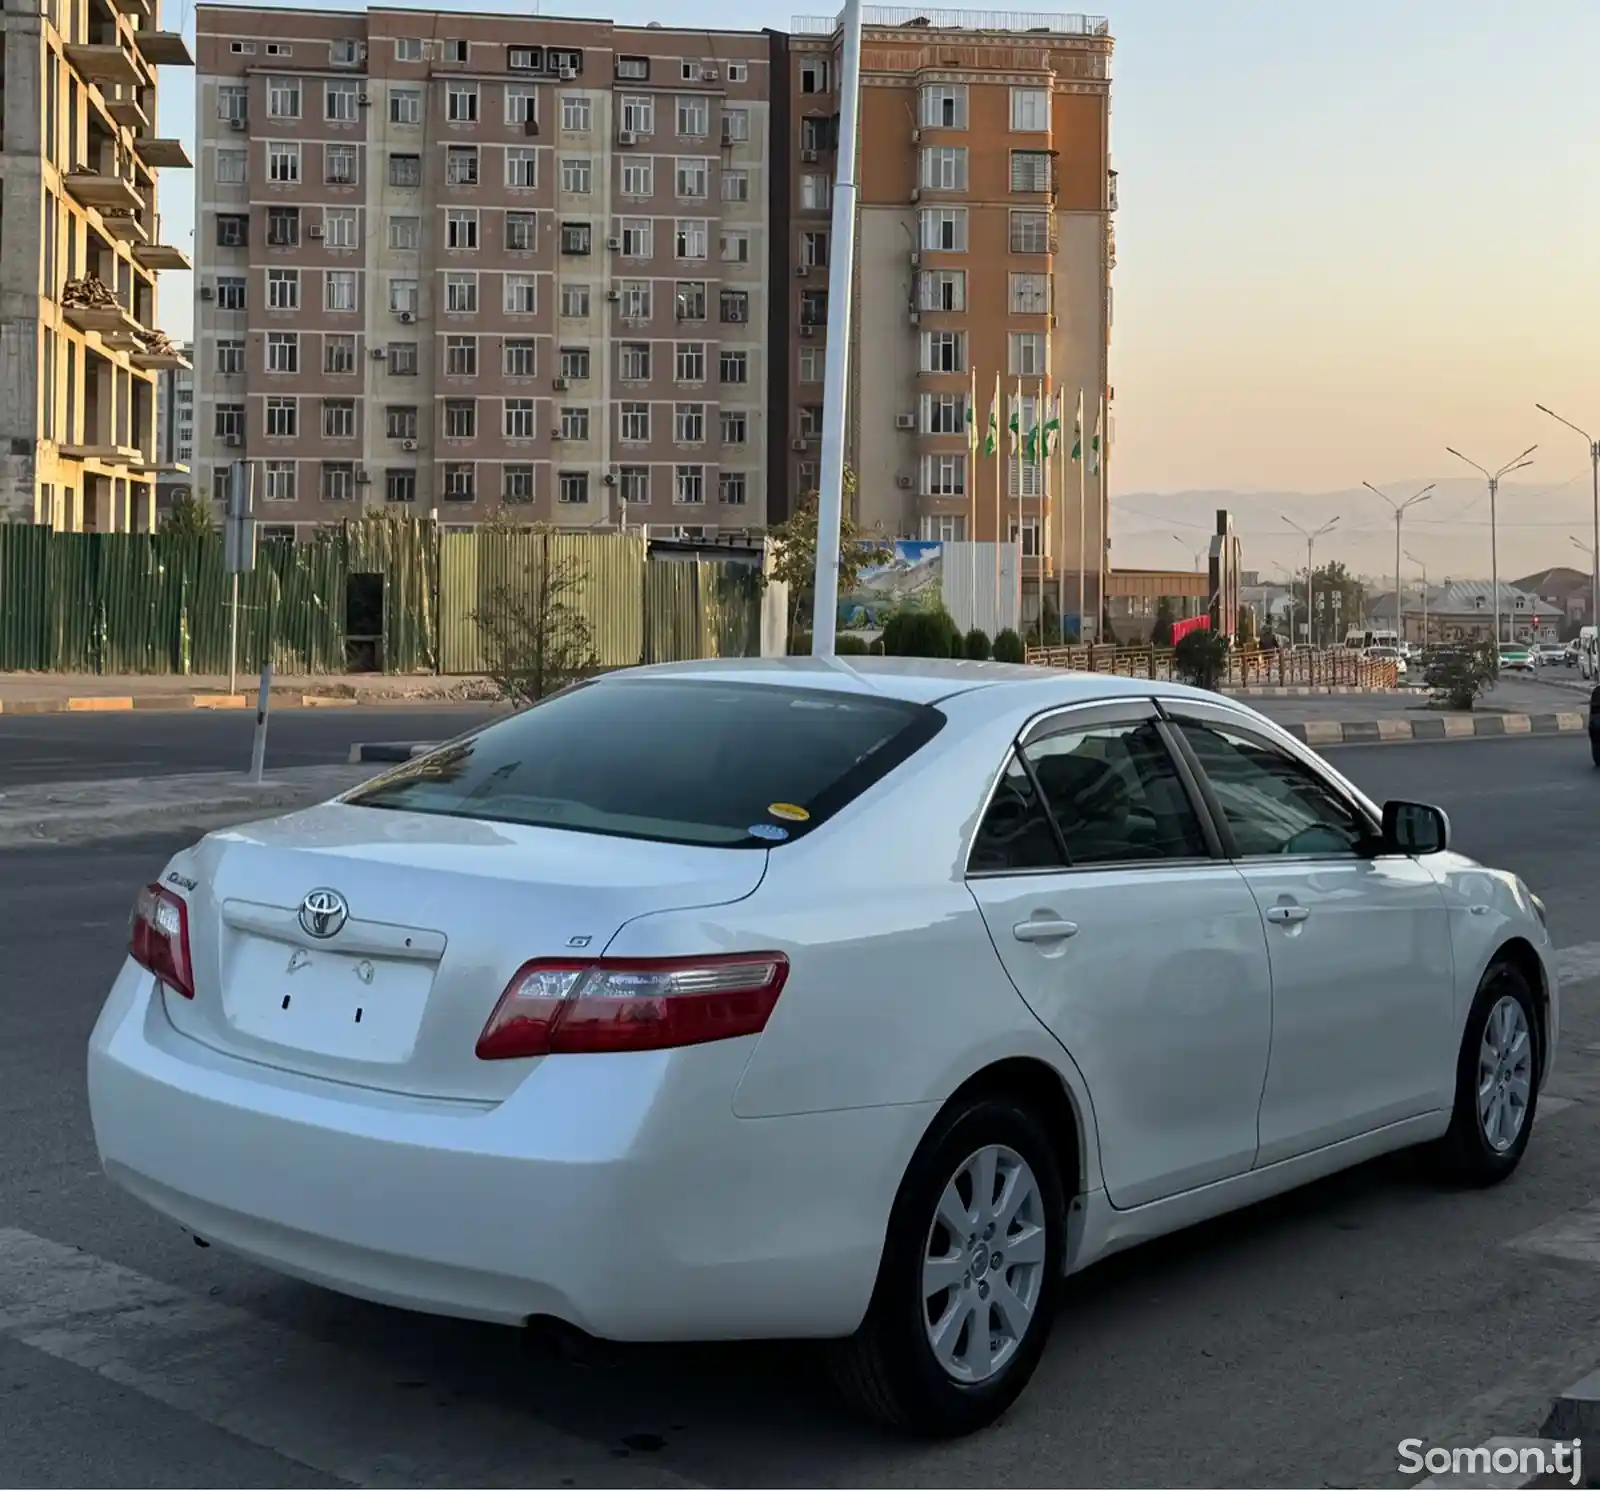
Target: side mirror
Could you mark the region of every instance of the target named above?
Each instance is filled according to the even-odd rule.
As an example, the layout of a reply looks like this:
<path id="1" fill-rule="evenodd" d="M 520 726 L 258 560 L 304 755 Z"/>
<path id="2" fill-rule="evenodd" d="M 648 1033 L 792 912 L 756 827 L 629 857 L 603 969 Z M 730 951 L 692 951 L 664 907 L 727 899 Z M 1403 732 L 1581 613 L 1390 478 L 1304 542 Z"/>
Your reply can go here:
<path id="1" fill-rule="evenodd" d="M 1450 830 L 1448 817 L 1440 808 L 1427 804 L 1403 801 L 1389 801 L 1384 804 L 1382 818 L 1383 839 L 1386 852 L 1414 856 L 1442 853 L 1449 847 Z"/>

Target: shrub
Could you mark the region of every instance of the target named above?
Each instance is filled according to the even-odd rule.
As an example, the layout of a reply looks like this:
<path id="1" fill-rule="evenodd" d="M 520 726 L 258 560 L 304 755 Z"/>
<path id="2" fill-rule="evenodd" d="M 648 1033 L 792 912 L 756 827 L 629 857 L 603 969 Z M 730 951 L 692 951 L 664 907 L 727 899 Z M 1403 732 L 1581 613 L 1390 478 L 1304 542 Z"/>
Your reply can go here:
<path id="1" fill-rule="evenodd" d="M 1427 685 L 1433 690 L 1436 699 L 1454 709 L 1472 711 L 1480 693 L 1495 682 L 1498 672 L 1498 649 L 1486 642 L 1452 651 L 1438 658 L 1429 666 L 1426 676 Z"/>
<path id="2" fill-rule="evenodd" d="M 788 655 L 810 655 L 812 648 L 812 633 L 808 630 L 791 630 L 788 645 Z"/>
<path id="3" fill-rule="evenodd" d="M 855 634 L 846 633 L 836 635 L 834 651 L 836 655 L 866 655 L 869 651 L 869 645 L 867 639 Z"/>
<path id="4" fill-rule="evenodd" d="M 1013 628 L 1005 628 L 997 634 L 993 641 L 992 654 L 996 661 L 1020 664 L 1026 662 L 1026 650 L 1021 637 Z"/>
<path id="5" fill-rule="evenodd" d="M 950 657 L 957 654 L 954 647 L 961 642 L 960 635 L 948 613 L 940 609 L 904 609 L 892 616 L 884 628 L 882 639 L 885 651 L 888 655 L 927 657 Z"/>
<path id="6" fill-rule="evenodd" d="M 987 633 L 980 628 L 973 628 L 967 632 L 964 640 L 966 658 L 973 660 L 988 660 L 992 655 L 992 646 Z"/>
<path id="7" fill-rule="evenodd" d="M 1228 657 L 1227 640 L 1208 629 L 1198 629 L 1185 634 L 1176 645 L 1173 656 L 1174 663 L 1183 681 L 1205 689 L 1215 689 L 1222 681 L 1226 672 Z"/>

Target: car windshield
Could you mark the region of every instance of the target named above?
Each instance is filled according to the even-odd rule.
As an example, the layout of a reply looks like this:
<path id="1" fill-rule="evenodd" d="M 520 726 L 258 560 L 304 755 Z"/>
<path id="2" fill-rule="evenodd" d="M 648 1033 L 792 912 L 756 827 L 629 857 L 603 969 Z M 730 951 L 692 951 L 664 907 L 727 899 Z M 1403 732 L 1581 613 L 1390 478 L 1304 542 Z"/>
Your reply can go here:
<path id="1" fill-rule="evenodd" d="M 818 689 L 657 677 L 579 685 L 386 775 L 344 799 L 355 805 L 715 847 L 765 848 L 812 831 L 934 737 L 945 717 L 932 707 L 882 697 Z"/>

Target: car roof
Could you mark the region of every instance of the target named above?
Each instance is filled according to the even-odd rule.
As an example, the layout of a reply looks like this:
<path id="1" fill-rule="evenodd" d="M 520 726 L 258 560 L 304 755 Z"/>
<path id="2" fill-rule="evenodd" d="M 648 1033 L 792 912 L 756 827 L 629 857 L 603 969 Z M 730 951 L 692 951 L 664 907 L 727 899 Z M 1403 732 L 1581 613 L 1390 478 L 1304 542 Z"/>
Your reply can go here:
<path id="1" fill-rule="evenodd" d="M 924 704 L 983 689 L 1004 688 L 1010 702 L 1024 702 L 1032 692 L 1042 705 L 1124 697 L 1181 696 L 1216 699 L 1216 694 L 1169 682 L 1040 666 L 963 660 L 852 655 L 845 657 L 730 658 L 655 664 L 621 670 L 602 676 L 608 682 L 669 678 L 787 686 L 873 694 Z"/>

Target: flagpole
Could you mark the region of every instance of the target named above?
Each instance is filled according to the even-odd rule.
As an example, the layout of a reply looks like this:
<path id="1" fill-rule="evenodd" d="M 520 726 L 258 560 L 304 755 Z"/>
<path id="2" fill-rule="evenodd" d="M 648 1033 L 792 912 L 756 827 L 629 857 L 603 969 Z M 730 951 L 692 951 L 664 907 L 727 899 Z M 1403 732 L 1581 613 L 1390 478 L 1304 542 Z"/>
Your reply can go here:
<path id="1" fill-rule="evenodd" d="M 1080 432 L 1079 469 L 1079 510 L 1080 524 L 1078 558 L 1078 594 L 1079 640 L 1081 645 L 1085 640 L 1086 495 L 1086 464 L 1088 451 L 1085 447 L 1083 391 L 1080 387 L 1078 403 L 1078 424 Z"/>
<path id="2" fill-rule="evenodd" d="M 1061 507 L 1056 510 L 1054 568 L 1056 583 L 1058 615 L 1058 640 L 1064 642 L 1064 602 L 1065 500 L 1067 489 L 1067 467 L 1069 448 L 1066 443 L 1063 430 L 1063 437 L 1060 443 L 1059 478 L 1057 495 L 1062 499 Z"/>
<path id="3" fill-rule="evenodd" d="M 976 544 L 977 540 L 977 475 L 978 429 L 976 421 L 978 416 L 976 371 L 975 364 L 970 371 L 968 422 L 969 426 L 969 450 L 967 466 L 968 504 L 967 542 L 969 562 L 969 601 L 968 630 L 978 626 L 976 586 L 977 568 Z"/>
<path id="4" fill-rule="evenodd" d="M 1036 443 L 1034 453 L 1037 459 L 1039 486 L 1038 500 L 1039 506 L 1039 525 L 1036 532 L 1035 553 L 1036 587 L 1041 595 L 1040 609 L 1042 622 L 1042 601 L 1043 579 L 1042 542 L 1045 517 L 1045 496 L 1048 486 L 1048 449 L 1049 429 L 1045 399 L 1045 386 L 1042 378 L 1038 381 L 1036 427 L 1042 426 L 1042 433 L 1036 438 L 1044 444 Z"/>
<path id="5" fill-rule="evenodd" d="M 1106 571 L 1107 491 L 1106 482 L 1106 400 L 1102 391 L 1096 429 L 1095 446 L 1098 482 L 1097 563 L 1097 641 L 1101 626 L 1107 615 L 1107 603 L 1104 590 Z"/>
<path id="6" fill-rule="evenodd" d="M 995 506 L 996 521 L 995 538 L 995 583 L 993 600 L 994 636 L 1001 630 L 1000 595 L 1000 582 L 1001 564 L 1000 551 L 1003 480 L 1003 455 L 1000 418 L 1001 376 L 997 369 L 995 376 L 994 400 L 991 407 L 994 415 L 995 467 L 996 483 Z"/>

